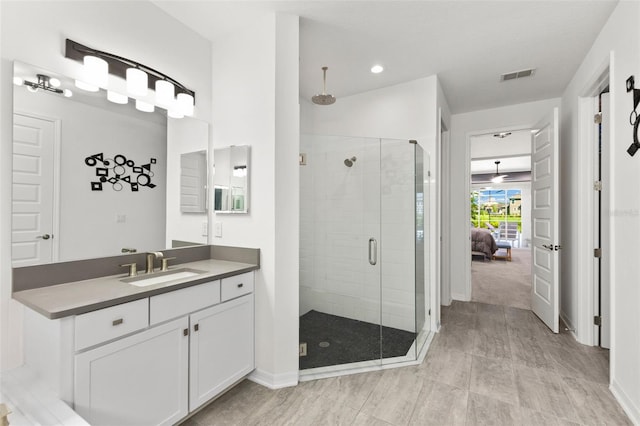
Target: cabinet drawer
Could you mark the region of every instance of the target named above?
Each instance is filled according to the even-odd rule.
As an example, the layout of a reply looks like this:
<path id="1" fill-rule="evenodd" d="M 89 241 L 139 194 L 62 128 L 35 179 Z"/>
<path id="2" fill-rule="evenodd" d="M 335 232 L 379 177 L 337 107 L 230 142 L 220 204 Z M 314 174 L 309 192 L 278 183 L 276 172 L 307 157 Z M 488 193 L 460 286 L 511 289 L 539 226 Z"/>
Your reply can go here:
<path id="1" fill-rule="evenodd" d="M 146 328 L 148 325 L 149 301 L 147 297 L 139 300 L 79 315 L 75 317 L 75 349 L 76 351 Z"/>
<path id="2" fill-rule="evenodd" d="M 149 311 L 150 324 L 154 325 L 170 319 L 179 317 L 204 308 L 220 303 L 220 280 L 216 280 L 211 282 L 197 285 L 163 294 L 151 297 Z"/>
<path id="3" fill-rule="evenodd" d="M 254 288 L 254 272 L 248 272 L 246 273 L 221 279 L 221 300 L 222 302 L 253 292 Z"/>

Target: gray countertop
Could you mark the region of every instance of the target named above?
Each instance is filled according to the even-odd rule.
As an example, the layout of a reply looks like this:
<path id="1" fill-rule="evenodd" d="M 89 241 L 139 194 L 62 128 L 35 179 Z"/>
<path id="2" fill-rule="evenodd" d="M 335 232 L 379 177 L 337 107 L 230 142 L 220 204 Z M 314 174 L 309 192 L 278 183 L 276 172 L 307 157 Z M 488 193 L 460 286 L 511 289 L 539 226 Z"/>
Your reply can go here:
<path id="1" fill-rule="evenodd" d="M 121 274 L 85 280 L 14 292 L 13 298 L 30 308 L 50 319 L 56 319 L 84 313 L 159 294 L 259 269 L 259 265 L 253 264 L 214 259 L 209 259 L 185 263 L 169 268 L 171 270 L 187 268 L 201 270 L 205 272 L 196 276 L 143 287 L 139 287 L 122 281 L 127 278 L 127 274 Z"/>

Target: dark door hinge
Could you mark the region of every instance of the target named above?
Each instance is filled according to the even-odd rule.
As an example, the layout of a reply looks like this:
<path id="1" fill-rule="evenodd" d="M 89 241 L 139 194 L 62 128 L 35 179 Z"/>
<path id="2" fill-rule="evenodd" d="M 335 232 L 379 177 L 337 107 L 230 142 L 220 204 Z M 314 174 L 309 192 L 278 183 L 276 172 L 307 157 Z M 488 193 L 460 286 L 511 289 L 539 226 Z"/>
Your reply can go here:
<path id="1" fill-rule="evenodd" d="M 602 320 L 601 316 L 594 316 L 594 325 L 599 326 L 601 326 Z"/>
<path id="2" fill-rule="evenodd" d="M 601 124 L 602 122 L 602 114 L 603 113 L 599 112 L 594 115 L 594 123 L 597 124 Z"/>
<path id="3" fill-rule="evenodd" d="M 594 257 L 597 258 L 601 258 L 602 256 L 602 249 L 600 248 L 595 248 L 594 251 Z"/>

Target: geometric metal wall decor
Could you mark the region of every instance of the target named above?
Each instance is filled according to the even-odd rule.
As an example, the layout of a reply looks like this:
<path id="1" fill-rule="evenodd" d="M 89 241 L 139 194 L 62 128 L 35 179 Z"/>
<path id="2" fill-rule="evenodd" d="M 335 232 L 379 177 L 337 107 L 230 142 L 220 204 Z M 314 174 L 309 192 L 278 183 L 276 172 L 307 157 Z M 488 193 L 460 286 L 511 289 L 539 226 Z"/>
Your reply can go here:
<path id="1" fill-rule="evenodd" d="M 152 165 L 157 163 L 155 158 L 150 158 L 149 163 L 137 166 L 133 160 L 128 160 L 124 155 L 120 154 L 116 155 L 112 158 L 105 158 L 102 152 L 85 158 L 85 164 L 90 167 L 95 167 L 95 174 L 98 180 L 90 182 L 92 191 L 103 191 L 103 184 L 110 183 L 114 191 L 121 191 L 127 183 L 131 191 L 138 192 L 140 187 L 146 187 L 152 189 L 157 186 L 150 181 L 155 174 L 151 169 Z"/>

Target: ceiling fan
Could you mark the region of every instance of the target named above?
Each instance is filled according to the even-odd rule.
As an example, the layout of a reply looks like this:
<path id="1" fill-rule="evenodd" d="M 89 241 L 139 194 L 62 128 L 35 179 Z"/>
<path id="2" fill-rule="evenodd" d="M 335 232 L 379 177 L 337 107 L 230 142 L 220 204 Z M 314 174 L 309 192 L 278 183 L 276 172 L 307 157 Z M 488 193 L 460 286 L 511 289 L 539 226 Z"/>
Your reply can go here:
<path id="1" fill-rule="evenodd" d="M 496 168 L 496 172 L 492 179 L 491 180 L 492 183 L 502 183 L 505 177 L 509 176 L 505 174 L 501 175 L 499 172 L 499 166 L 500 162 L 498 159 L 496 162 L 495 160 Z"/>

